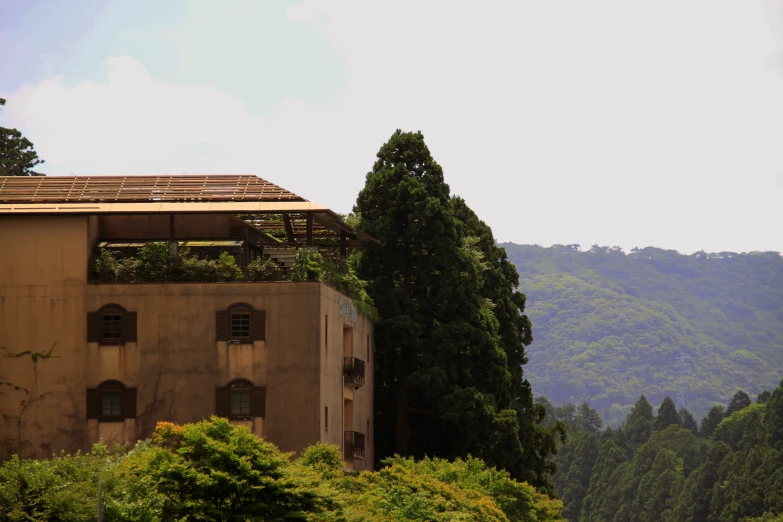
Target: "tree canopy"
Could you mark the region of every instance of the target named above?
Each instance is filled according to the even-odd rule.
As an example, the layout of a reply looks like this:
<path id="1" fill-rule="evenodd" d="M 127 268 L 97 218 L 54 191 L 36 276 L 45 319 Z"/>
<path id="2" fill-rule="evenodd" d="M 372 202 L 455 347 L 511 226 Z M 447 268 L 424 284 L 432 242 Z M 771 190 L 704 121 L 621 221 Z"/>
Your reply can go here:
<path id="1" fill-rule="evenodd" d="M 546 409 L 534 404 L 531 386 L 523 377 L 522 365 L 526 363 L 525 346 L 532 341 L 530 320 L 524 315 L 525 297 L 515 291 L 519 277 L 502 249 L 496 246 L 491 231 L 460 198 L 452 198 L 441 168 L 432 157 L 421 133 L 396 132 L 382 148 L 354 207 L 359 229 L 375 238 L 384 246 L 357 252 L 357 274 L 368 283 L 367 290 L 381 317 L 375 326 L 376 440 L 378 455 L 461 457 L 472 454 L 538 487 L 551 487 L 549 476 L 554 468 L 545 456 L 554 451 L 557 429 L 540 425 Z"/>
<path id="2" fill-rule="evenodd" d="M 742 520 L 775 520 L 783 515 L 783 449 L 779 441 L 783 426 L 783 380 L 763 404 L 746 404 L 746 393 L 738 392 L 731 401 L 744 407 L 727 409 L 717 406 L 703 419 L 701 431 L 697 430 L 692 416 L 683 409 L 678 413 L 671 398 L 664 398 L 653 421 L 653 409 L 644 396 L 639 399 L 620 430 L 607 429 L 600 436 L 581 429 L 574 422 L 568 423 L 570 437 L 555 457 L 560 472 L 555 477 L 556 490 L 564 502 L 564 516 L 570 521 L 605 521 L 723 522 Z M 553 408 L 553 413 L 575 411 L 573 404 Z"/>
<path id="3" fill-rule="evenodd" d="M 60 455 L 41 461 L 14 458 L 0 466 L 0 520 L 56 520 L 86 522 L 97 519 L 100 504 L 105 522 L 156 522 L 173 520 L 226 521 L 330 521 L 361 522 L 368 520 L 426 520 L 448 522 L 456 520 L 541 522 L 561 520 L 562 503 L 535 490 L 531 485 L 513 480 L 507 472 L 492 468 L 475 458 L 453 460 L 390 458 L 379 472 L 345 472 L 339 447 L 319 443 L 304 450 L 298 460 L 240 426 L 232 426 L 226 419 L 216 418 L 183 426 L 159 422 L 152 440 L 139 442 L 131 449 L 116 446 L 112 451 L 98 443 L 89 454 Z"/>
<path id="4" fill-rule="evenodd" d="M 23 137 L 22 133 L 16 129 L 3 127 L 0 126 L 0 176 L 38 176 L 43 174 L 38 173 L 33 170 L 37 165 L 44 163 L 38 156 L 31 142 L 27 138 Z M 6 100 L 0 97 L 0 108 L 6 104 Z"/>
<path id="5" fill-rule="evenodd" d="M 764 389 L 773 389 L 783 376 L 783 257 L 777 252 L 721 253 L 698 252 L 691 255 L 649 247 L 626 253 L 618 248 L 581 249 L 577 244 L 546 247 L 505 243 L 501 245 L 517 268 L 520 285 L 527 297 L 526 311 L 535 327 L 535 342 L 526 350 L 531 362 L 524 369 L 535 390 L 556 404 L 589 402 L 601 414 L 605 424 L 616 427 L 642 393 L 656 405 L 668 396 L 699 419 L 716 403 L 726 404 L 740 387 L 753 398 Z"/>

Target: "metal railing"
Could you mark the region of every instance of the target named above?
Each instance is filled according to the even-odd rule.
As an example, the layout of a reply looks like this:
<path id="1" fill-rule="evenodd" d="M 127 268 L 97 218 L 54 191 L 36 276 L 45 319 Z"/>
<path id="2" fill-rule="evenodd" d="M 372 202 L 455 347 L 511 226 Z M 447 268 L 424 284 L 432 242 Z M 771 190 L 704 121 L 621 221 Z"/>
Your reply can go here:
<path id="1" fill-rule="evenodd" d="M 343 368 L 344 372 L 344 383 L 347 385 L 352 385 L 357 387 L 365 385 L 365 363 L 364 361 L 354 357 L 344 357 L 344 363 Z"/>
<path id="2" fill-rule="evenodd" d="M 359 460 L 364 458 L 365 442 L 365 435 L 361 433 L 352 431 L 344 431 L 344 460 Z"/>

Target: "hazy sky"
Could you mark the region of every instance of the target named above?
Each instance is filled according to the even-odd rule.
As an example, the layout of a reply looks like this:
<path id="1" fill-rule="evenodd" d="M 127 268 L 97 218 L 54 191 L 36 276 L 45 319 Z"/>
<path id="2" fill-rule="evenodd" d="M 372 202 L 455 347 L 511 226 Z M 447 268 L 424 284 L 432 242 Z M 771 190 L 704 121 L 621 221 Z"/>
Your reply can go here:
<path id="1" fill-rule="evenodd" d="M 20 128 L 47 162 L 40 170 L 50 175 L 202 173 L 253 173 L 340 212 L 349 212 L 379 149 L 395 130 L 422 131 L 454 194 L 460 195 L 492 227 L 498 240 L 538 244 L 569 243 L 672 248 L 682 252 L 783 250 L 783 0 L 575 0 L 335 2 L 213 1 L 0 0 L 0 96 L 8 99 L 0 125 Z"/>

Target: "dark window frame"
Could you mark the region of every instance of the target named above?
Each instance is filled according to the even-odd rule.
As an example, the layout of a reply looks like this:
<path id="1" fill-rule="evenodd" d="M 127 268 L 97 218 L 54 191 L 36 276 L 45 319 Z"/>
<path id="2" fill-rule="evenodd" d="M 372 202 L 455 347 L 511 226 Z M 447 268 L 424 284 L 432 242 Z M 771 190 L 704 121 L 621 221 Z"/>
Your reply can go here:
<path id="1" fill-rule="evenodd" d="M 249 304 L 240 302 L 232 304 L 224 310 L 218 310 L 216 313 L 216 341 L 226 341 L 232 344 L 253 344 L 254 341 L 261 340 L 266 340 L 266 312 L 263 310 L 258 310 Z M 244 321 L 249 320 L 249 324 L 235 324 L 235 318 Z M 238 317 L 248 315 L 247 319 Z"/>
<path id="2" fill-rule="evenodd" d="M 86 393 L 87 403 L 87 419 L 96 419 L 100 422 L 123 422 L 127 419 L 137 417 L 137 388 L 128 387 L 118 380 L 108 380 L 101 383 L 96 388 L 88 388 Z M 119 414 L 106 413 L 106 397 L 119 395 Z"/>
<path id="3" fill-rule="evenodd" d="M 262 386 L 255 386 L 249 379 L 234 379 L 225 386 L 216 388 L 215 397 L 215 411 L 217 416 L 227 418 L 230 420 L 252 420 L 256 417 L 265 417 L 266 395 L 266 387 Z M 248 413 L 241 412 L 237 413 L 234 408 L 234 402 L 235 392 L 248 393 L 249 396 Z"/>
<path id="4" fill-rule="evenodd" d="M 128 342 L 137 342 L 137 313 L 127 311 L 122 305 L 111 303 L 103 306 L 94 312 L 89 312 L 87 318 L 87 342 L 97 342 L 100 345 L 123 345 Z"/>

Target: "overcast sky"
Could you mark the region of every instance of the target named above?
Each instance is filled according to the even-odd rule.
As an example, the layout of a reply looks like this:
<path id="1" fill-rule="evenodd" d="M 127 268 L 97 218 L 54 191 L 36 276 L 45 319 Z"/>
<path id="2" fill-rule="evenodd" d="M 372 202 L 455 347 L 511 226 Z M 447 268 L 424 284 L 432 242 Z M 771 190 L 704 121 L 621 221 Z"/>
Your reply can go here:
<path id="1" fill-rule="evenodd" d="M 506 2 L 415 1 L 371 2 L 194 1 L 0 0 L 0 96 L 8 99 L 0 125 L 20 128 L 47 163 L 39 170 L 50 175 L 253 173 L 339 212 L 349 212 L 380 147 L 396 129 L 421 132 L 452 188 L 492 227 L 498 240 L 520 243 L 658 247 L 682 251 L 783 251 L 783 0 L 518 0 Z"/>

